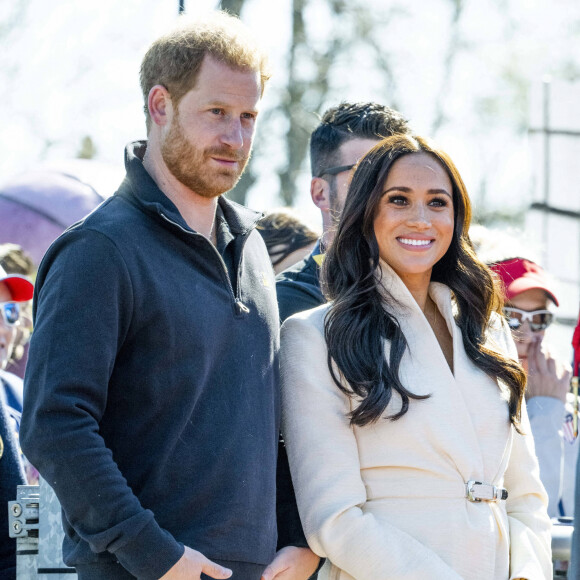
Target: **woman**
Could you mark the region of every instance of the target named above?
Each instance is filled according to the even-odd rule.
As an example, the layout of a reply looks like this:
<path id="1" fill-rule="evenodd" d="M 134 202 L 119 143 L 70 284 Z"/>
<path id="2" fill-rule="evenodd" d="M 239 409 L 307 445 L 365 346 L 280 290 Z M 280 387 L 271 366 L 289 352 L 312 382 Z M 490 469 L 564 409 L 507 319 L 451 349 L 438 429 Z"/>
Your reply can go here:
<path id="1" fill-rule="evenodd" d="M 324 261 L 324 278 L 329 304 L 290 318 L 282 328 L 283 428 L 302 522 L 311 549 L 327 559 L 326 577 L 343 580 L 430 579 L 551 579 L 550 524 L 546 511 L 547 498 L 540 479 L 523 398 L 525 379 L 508 329 L 499 314 L 501 302 L 488 269 L 477 260 L 469 242 L 470 203 L 459 173 L 447 155 L 420 137 L 396 136 L 383 140 L 357 164 L 335 240 Z"/>
<path id="2" fill-rule="evenodd" d="M 574 515 L 574 493 L 578 452 L 578 438 L 573 435 L 573 398 L 570 391 L 571 367 L 555 357 L 544 340 L 546 330 L 554 319 L 553 309 L 559 305 L 553 282 L 539 265 L 527 259 L 516 257 L 495 262 L 489 266 L 501 281 L 506 303 L 504 309 L 516 346 L 519 360 L 528 375 L 526 397 L 532 431 L 540 467 L 540 475 L 549 497 L 548 514 L 553 517 Z"/>

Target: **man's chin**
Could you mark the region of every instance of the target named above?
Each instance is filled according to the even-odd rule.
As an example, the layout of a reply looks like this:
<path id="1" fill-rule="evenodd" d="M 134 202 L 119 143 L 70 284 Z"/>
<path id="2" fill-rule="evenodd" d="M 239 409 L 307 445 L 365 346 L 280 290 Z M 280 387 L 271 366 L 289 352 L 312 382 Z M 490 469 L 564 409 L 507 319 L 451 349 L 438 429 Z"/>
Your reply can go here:
<path id="1" fill-rule="evenodd" d="M 239 179 L 234 180 L 221 181 L 220 183 L 213 183 L 211 187 L 188 187 L 193 191 L 202 197 L 210 199 L 214 198 L 226 193 L 234 188 Z"/>
<path id="2" fill-rule="evenodd" d="M 233 175 L 231 171 L 224 171 L 210 175 L 206 175 L 203 181 L 192 179 L 185 175 L 174 175 L 175 178 L 183 185 L 201 197 L 212 199 L 229 191 L 236 185 L 240 178 L 240 176 L 237 172 Z"/>
<path id="3" fill-rule="evenodd" d="M 237 171 L 224 171 L 219 173 L 214 182 L 215 187 L 221 189 L 221 193 L 225 193 L 229 191 L 235 187 L 239 181 L 241 177 L 241 173 Z"/>

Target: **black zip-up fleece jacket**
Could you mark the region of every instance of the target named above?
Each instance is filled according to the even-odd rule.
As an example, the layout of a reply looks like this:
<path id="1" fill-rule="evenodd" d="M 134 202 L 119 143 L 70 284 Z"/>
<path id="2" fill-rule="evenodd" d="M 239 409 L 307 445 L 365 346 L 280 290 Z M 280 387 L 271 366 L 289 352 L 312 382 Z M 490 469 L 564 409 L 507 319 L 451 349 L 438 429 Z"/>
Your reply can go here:
<path id="1" fill-rule="evenodd" d="M 56 492 L 65 514 L 64 560 L 69 566 L 117 560 L 132 574 L 143 579 L 159 578 L 182 556 L 184 543 L 211 558 L 267 565 L 276 548 L 275 483 L 279 409 L 277 385 L 278 318 L 273 273 L 263 241 L 254 226 L 261 215 L 221 198 L 219 203 L 233 235 L 236 280 L 230 281 L 222 258 L 208 240 L 191 229 L 141 165 L 145 142 L 128 145 L 125 158 L 127 175 L 118 192 L 80 222 L 68 229 L 49 249 L 40 266 L 35 289 L 35 325 L 26 374 L 21 440 L 24 452 Z"/>

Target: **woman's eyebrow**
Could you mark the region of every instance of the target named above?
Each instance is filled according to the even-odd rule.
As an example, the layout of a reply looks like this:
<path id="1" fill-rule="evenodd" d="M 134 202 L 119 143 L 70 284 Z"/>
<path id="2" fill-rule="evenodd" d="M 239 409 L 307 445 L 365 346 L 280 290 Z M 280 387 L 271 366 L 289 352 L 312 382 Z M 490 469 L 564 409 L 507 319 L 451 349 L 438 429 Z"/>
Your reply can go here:
<path id="1" fill-rule="evenodd" d="M 411 188 L 404 186 L 393 186 L 383 191 L 383 195 L 387 193 L 394 190 L 399 191 L 406 193 L 410 193 L 413 191 Z M 427 194 L 434 195 L 443 194 L 449 196 L 447 197 L 452 197 L 451 193 L 450 193 L 445 189 L 437 188 L 427 190 Z"/>

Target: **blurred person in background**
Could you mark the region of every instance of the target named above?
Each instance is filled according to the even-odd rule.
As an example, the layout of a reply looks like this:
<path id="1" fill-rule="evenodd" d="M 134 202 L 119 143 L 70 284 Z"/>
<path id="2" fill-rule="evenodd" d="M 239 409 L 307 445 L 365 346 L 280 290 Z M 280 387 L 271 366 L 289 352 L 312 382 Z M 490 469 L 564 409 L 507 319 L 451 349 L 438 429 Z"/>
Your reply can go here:
<path id="1" fill-rule="evenodd" d="M 18 445 L 21 417 L 23 409 L 23 379 L 9 370 L 10 364 L 14 364 L 18 356 L 22 356 L 23 348 L 27 342 L 30 335 L 31 325 L 31 318 L 29 312 L 33 291 L 33 285 L 26 276 L 6 272 L 0 264 L 0 383 L 7 411 L 11 419 L 14 434 Z M 23 464 L 28 485 L 34 485 L 38 483 L 38 472 L 20 453 L 20 457 Z"/>
<path id="2" fill-rule="evenodd" d="M 360 158 L 383 138 L 398 133 L 410 133 L 410 127 L 402 115 L 387 106 L 371 102 L 354 103 L 344 102 L 330 108 L 324 113 L 318 126 L 311 135 L 310 144 L 311 179 L 310 190 L 312 201 L 321 212 L 323 234 L 309 255 L 277 276 L 276 286 L 281 322 L 291 315 L 324 304 L 325 300 L 320 287 L 320 271 L 321 257 L 333 239 L 335 228 L 346 199 L 351 170 Z"/>
<path id="3" fill-rule="evenodd" d="M 7 502 L 16 500 L 17 486 L 35 482 L 27 482 L 19 444 L 18 435 L 22 410 L 22 382 L 20 378 L 4 370 L 12 356 L 20 323 L 20 310 L 23 304 L 32 299 L 33 284 L 24 277 L 7 274 L 0 265 L 0 578 L 16 578 L 16 541 L 8 537 L 8 513 Z"/>
<path id="4" fill-rule="evenodd" d="M 20 458 L 19 445 L 14 432 L 14 421 L 6 402 L 4 390 L 0 388 L 0 516 L 0 580 L 12 580 L 16 578 L 16 540 L 9 537 L 8 526 L 8 502 L 17 499 L 17 486 L 27 484 Z"/>
<path id="5" fill-rule="evenodd" d="M 540 475 L 549 497 L 548 513 L 551 517 L 574 516 L 574 492 L 579 443 L 573 432 L 573 397 L 570 391 L 571 366 L 557 355 L 546 337 L 546 332 L 554 321 L 556 309 L 559 305 L 556 282 L 539 264 L 539 249 L 534 246 L 533 240 L 527 239 L 525 233 L 517 230 L 492 230 L 480 225 L 473 225 L 470 229 L 470 237 L 478 257 L 488 265 L 497 276 L 503 292 L 505 303 L 504 311 L 510 326 L 520 361 L 527 375 L 526 398 L 531 427 L 540 468 Z"/>
<path id="6" fill-rule="evenodd" d="M 580 580 L 580 525 L 575 525 L 571 545 L 571 558 L 570 565 L 567 576 L 568 580 Z M 573 362 L 573 374 L 577 373 L 580 368 L 580 315 L 573 335 L 572 342 L 574 351 Z M 574 497 L 575 507 L 575 513 L 580 513 L 580 484 L 577 484 Z M 580 460 L 576 465 L 576 481 L 580 482 Z"/>
<path id="7" fill-rule="evenodd" d="M 21 305 L 20 314 L 20 321 L 17 330 L 17 335 L 15 340 L 11 358 L 5 370 L 23 378 L 24 376 L 28 350 L 28 343 L 32 327 L 32 303 L 29 301 Z M 29 280 L 34 281 L 36 274 L 36 267 L 30 255 L 20 245 L 9 243 L 0 244 L 0 266 L 4 268 L 5 272 L 26 277 Z"/>
<path id="8" fill-rule="evenodd" d="M 0 244 L 0 264 L 4 269 L 7 272 L 27 277 L 29 280 L 33 280 L 36 272 L 36 268 L 31 256 L 20 246 L 18 244 L 8 243 Z"/>
<path id="9" fill-rule="evenodd" d="M 539 265 L 524 258 L 516 257 L 494 262 L 489 265 L 501 282 L 505 297 L 504 311 L 516 345 L 519 359 L 527 375 L 526 399 L 535 446 L 540 466 L 540 475 L 549 497 L 548 513 L 551 517 L 574 516 L 574 495 L 576 467 L 579 445 L 573 431 L 573 402 L 570 390 L 571 368 L 569 364 L 557 358 L 544 339 L 545 332 L 554 320 L 554 311 L 559 305 L 555 289 L 555 283 Z"/>
<path id="10" fill-rule="evenodd" d="M 310 254 L 317 242 L 320 234 L 312 229 L 298 217 L 295 211 L 290 208 L 280 208 L 266 212 L 263 218 L 258 222 L 257 229 L 264 239 L 272 264 L 275 275 L 295 264 Z"/>
<path id="11" fill-rule="evenodd" d="M 19 335 L 19 331 L 23 323 L 21 316 L 23 305 L 32 299 L 33 289 L 32 283 L 26 277 L 9 274 L 0 266 L 0 379 L 6 402 L 13 412 L 13 417 L 19 427 L 22 409 L 23 389 L 22 379 L 13 374 L 6 371 L 8 364 L 12 359 Z"/>

